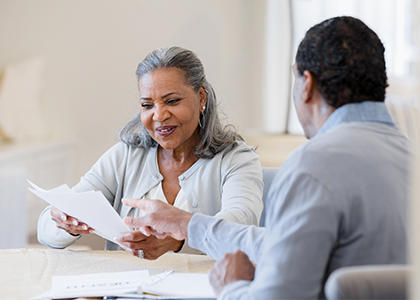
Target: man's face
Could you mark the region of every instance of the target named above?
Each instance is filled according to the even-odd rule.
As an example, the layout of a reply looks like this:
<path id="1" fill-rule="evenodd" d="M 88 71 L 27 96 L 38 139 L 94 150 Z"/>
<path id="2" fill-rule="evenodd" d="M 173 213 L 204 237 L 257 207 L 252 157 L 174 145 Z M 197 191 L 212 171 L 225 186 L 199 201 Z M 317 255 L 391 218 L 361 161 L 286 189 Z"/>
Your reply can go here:
<path id="1" fill-rule="evenodd" d="M 305 136 L 309 139 L 315 134 L 310 132 L 311 124 L 312 124 L 311 119 L 311 115 L 308 109 L 308 105 L 306 103 L 306 93 L 303 93 L 305 86 L 305 80 L 304 76 L 300 76 L 297 69 L 297 63 L 294 63 L 292 68 L 294 77 L 294 81 L 292 94 L 294 103 L 299 121 L 302 126 L 304 130 Z"/>

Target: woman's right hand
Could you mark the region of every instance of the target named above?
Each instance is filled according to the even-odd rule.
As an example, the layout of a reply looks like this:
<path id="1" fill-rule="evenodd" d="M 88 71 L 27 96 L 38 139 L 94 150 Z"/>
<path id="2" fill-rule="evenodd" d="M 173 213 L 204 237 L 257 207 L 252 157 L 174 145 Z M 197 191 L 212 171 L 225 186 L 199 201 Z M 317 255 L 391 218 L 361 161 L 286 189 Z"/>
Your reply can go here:
<path id="1" fill-rule="evenodd" d="M 53 221 L 55 222 L 57 227 L 64 230 L 70 234 L 75 236 L 83 234 L 87 234 L 94 233 L 94 229 L 89 227 L 87 224 L 81 222 L 77 219 L 73 217 L 69 216 L 57 208 L 53 206 L 50 211 L 51 216 Z"/>

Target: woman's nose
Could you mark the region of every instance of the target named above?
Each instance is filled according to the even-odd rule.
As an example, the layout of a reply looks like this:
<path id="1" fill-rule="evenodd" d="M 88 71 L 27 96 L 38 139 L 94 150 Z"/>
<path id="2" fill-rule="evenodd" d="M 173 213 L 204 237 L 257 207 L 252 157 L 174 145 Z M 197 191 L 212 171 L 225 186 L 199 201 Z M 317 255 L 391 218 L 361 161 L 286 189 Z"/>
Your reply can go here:
<path id="1" fill-rule="evenodd" d="M 167 108 L 163 105 L 157 105 L 156 104 L 155 109 L 153 116 L 153 120 L 158 122 L 162 122 L 169 118 L 170 117 L 170 113 Z"/>

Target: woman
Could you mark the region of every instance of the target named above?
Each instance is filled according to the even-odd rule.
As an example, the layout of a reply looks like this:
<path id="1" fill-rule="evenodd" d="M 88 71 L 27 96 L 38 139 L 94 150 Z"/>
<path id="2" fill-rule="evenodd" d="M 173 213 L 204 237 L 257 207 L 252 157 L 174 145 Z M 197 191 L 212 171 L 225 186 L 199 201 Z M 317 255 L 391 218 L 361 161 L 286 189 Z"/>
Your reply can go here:
<path id="1" fill-rule="evenodd" d="M 140 96 L 140 112 L 123 127 L 119 135 L 120 142 L 107 151 L 73 189 L 76 193 L 91 190 L 100 190 L 122 217 L 131 216 L 135 217 L 142 213 L 121 203 L 122 198 L 137 198 L 158 199 L 190 212 L 195 212 L 215 216 L 239 223 L 258 225 L 263 206 L 261 201 L 263 185 L 261 168 L 258 157 L 254 150 L 243 142 L 243 138 L 231 127 L 223 127 L 218 119 L 216 98 L 212 87 L 206 80 L 202 63 L 193 52 L 179 47 L 154 49 L 138 66 L 137 72 Z M 38 239 L 42 244 L 56 248 L 64 248 L 75 242 L 83 234 L 93 233 L 93 229 L 53 207 L 48 207 L 40 216 L 38 227 Z M 169 251 L 194 253 L 186 241 L 179 241 L 169 238 L 160 241 L 154 237 L 145 237 L 138 229 L 124 234 L 115 243 L 107 241 L 106 250 L 119 250 L 121 246 L 133 255 L 150 259 L 155 259 Z"/>

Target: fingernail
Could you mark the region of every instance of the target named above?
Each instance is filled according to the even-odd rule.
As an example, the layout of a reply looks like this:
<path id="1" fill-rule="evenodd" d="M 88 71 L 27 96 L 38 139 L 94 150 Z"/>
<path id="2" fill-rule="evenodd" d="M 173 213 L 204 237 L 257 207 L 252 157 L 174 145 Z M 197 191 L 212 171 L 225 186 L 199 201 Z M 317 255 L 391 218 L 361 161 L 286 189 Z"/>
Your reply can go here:
<path id="1" fill-rule="evenodd" d="M 138 229 L 140 230 L 140 232 L 144 235 L 146 235 L 145 231 L 143 227 L 142 227 Z"/>
<path id="2" fill-rule="evenodd" d="M 66 217 L 64 214 L 61 214 L 61 219 L 64 221 L 66 221 L 67 218 Z"/>
<path id="3" fill-rule="evenodd" d="M 132 238 L 131 233 L 122 233 L 118 238 L 120 239 L 127 238 Z"/>
<path id="4" fill-rule="evenodd" d="M 81 226 L 83 227 L 82 228 L 85 230 L 89 229 L 87 228 L 89 227 L 85 224 Z"/>
<path id="5" fill-rule="evenodd" d="M 78 223 L 75 219 L 73 222 L 72 220 L 72 224 L 76 226 L 78 225 Z"/>

